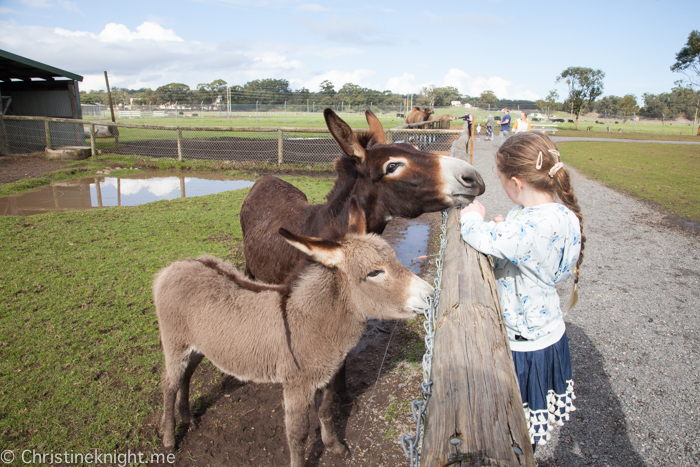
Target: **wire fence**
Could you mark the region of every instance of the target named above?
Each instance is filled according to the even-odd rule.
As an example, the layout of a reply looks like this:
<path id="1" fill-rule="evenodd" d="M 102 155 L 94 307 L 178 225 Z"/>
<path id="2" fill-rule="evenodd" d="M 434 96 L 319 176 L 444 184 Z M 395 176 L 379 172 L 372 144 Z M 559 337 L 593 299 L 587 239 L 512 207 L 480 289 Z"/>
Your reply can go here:
<path id="1" fill-rule="evenodd" d="M 287 128 L 224 127 L 166 126 L 116 122 L 118 123 L 38 117 L 2 116 L 0 128 L 0 152 L 6 154 L 18 154 L 42 151 L 47 147 L 52 148 L 64 146 L 91 146 L 93 155 L 110 153 L 115 154 L 184 160 L 217 160 L 222 161 L 284 163 L 330 163 L 341 154 L 340 149 L 326 128 Z M 386 142 L 394 143 L 405 142 L 416 146 L 423 151 L 448 155 L 452 146 L 461 134 L 461 130 L 409 129 L 385 129 Z"/>

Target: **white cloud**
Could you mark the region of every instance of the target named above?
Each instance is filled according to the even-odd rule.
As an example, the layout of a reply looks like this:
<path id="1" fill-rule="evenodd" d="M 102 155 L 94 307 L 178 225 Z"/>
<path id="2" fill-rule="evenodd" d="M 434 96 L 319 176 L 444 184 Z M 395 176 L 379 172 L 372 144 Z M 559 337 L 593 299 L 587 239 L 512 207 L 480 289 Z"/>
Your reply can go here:
<path id="1" fill-rule="evenodd" d="M 445 86 L 452 86 L 460 90 L 465 89 L 467 86 L 470 79 L 470 75 L 463 71 L 456 68 L 451 68 L 448 72 L 443 79 Z"/>
<path id="2" fill-rule="evenodd" d="M 99 40 L 105 42 L 117 42 L 137 40 L 141 39 L 157 41 L 173 41 L 182 42 L 183 40 L 175 34 L 173 30 L 163 28 L 158 24 L 150 22 L 146 22 L 136 27 L 136 31 L 132 32 L 124 24 L 108 23 L 98 36 Z"/>
<path id="3" fill-rule="evenodd" d="M 199 83 L 209 82 L 220 77 L 233 84 L 243 83 L 250 79 L 277 77 L 284 77 L 291 70 L 299 70 L 304 66 L 301 61 L 289 58 L 287 51 L 294 48 L 288 44 L 273 44 L 249 41 L 218 44 L 205 44 L 181 39 L 172 29 L 166 29 L 154 22 L 144 22 L 133 31 L 124 25 L 113 23 L 108 24 L 98 33 L 88 31 L 18 25 L 10 21 L 0 21 L 0 48 L 83 76 L 84 80 L 80 85 L 80 90 L 105 89 L 103 71 L 107 70 L 110 77 L 110 85 L 135 89 L 143 87 L 155 88 L 171 82 L 182 82 L 193 88 Z"/>
<path id="4" fill-rule="evenodd" d="M 159 42 L 168 41 L 183 42 L 183 40 L 175 34 L 173 30 L 169 29 L 165 29 L 156 23 L 150 22 L 146 22 L 136 27 L 136 31 L 132 31 L 126 26 L 122 24 L 112 23 L 108 23 L 99 34 L 83 31 L 72 31 L 57 27 L 53 30 L 57 35 L 68 37 L 88 37 L 99 40 L 101 42 L 125 42 L 137 40 L 150 40 Z"/>
<path id="5" fill-rule="evenodd" d="M 0 15 L 5 14 L 19 13 L 18 12 L 18 11 L 5 7 L 0 7 Z"/>
<path id="6" fill-rule="evenodd" d="M 498 98 L 505 99 L 518 99 L 535 100 L 539 98 L 535 93 L 506 79 L 497 76 L 487 77 L 477 77 L 473 78 L 466 72 L 456 68 L 451 68 L 443 79 L 444 86 L 455 86 L 461 93 L 474 97 L 480 96 L 481 93 L 487 90 L 493 91 Z"/>
<path id="7" fill-rule="evenodd" d="M 417 87 L 414 83 L 415 75 L 411 73 L 405 72 L 401 76 L 397 77 L 393 77 L 388 80 L 385 88 L 395 93 L 407 94 L 411 92 L 417 92 Z"/>

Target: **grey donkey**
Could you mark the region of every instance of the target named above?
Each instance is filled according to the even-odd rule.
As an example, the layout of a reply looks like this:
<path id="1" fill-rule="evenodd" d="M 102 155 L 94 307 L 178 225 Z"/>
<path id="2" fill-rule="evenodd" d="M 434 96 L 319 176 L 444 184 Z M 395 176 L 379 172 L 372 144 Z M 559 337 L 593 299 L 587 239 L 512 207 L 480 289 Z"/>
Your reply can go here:
<path id="1" fill-rule="evenodd" d="M 307 255 L 310 260 L 304 263 L 281 285 L 269 285 L 249 280 L 228 263 L 209 256 L 175 262 L 158 273 L 152 286 L 165 360 L 165 367 L 162 384 L 164 404 L 161 428 L 165 447 L 175 447 L 175 402 L 183 424 L 190 422 L 189 383 L 194 370 L 205 356 L 223 372 L 244 381 L 283 383 L 286 433 L 291 456 L 291 466 L 304 466 L 306 440 L 309 432 L 308 414 L 317 390 L 321 390 L 318 412 L 324 446 L 335 455 L 347 452 L 337 437 L 332 422 L 332 391 L 329 384 L 348 353 L 363 335 L 367 318 L 390 319 L 409 319 L 424 309 L 426 299 L 434 293 L 432 287 L 400 264 L 392 248 L 379 235 L 367 234 L 364 214 L 353 199 L 348 233 L 338 242 L 296 235 L 280 228 L 280 234 L 292 245 Z"/>

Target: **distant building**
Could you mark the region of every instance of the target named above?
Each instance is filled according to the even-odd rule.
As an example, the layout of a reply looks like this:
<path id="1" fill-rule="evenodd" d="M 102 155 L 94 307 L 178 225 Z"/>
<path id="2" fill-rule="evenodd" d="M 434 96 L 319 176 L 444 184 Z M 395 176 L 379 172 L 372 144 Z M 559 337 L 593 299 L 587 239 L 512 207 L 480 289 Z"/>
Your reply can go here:
<path id="1" fill-rule="evenodd" d="M 82 81 L 83 77 L 0 49 L 0 115 L 34 116 L 82 119 L 78 82 Z M 31 135 L 44 134 L 44 122 L 32 121 L 2 120 L 0 126 L 0 153 L 19 153 L 37 151 L 43 151 L 46 143 Z M 51 126 L 53 137 L 51 141 L 52 146 L 65 146 L 84 145 L 85 140 L 82 126 L 69 123 L 52 122 Z"/>
<path id="2" fill-rule="evenodd" d="M 462 105 L 461 101 L 451 101 L 451 106 L 462 106 Z"/>

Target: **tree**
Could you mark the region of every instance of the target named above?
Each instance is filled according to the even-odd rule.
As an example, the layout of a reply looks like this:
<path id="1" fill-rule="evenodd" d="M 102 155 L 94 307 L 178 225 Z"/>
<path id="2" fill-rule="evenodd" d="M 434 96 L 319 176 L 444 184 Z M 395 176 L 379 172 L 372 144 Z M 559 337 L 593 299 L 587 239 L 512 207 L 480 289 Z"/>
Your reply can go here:
<path id="1" fill-rule="evenodd" d="M 569 67 L 560 74 L 556 79 L 557 83 L 563 81 L 567 84 L 569 95 L 567 101 L 576 117 L 575 124 L 575 128 L 577 131 L 580 116 L 587 108 L 591 107 L 594 102 L 603 92 L 603 80 L 606 74 L 601 70 L 594 70 L 590 68 L 582 67 Z"/>
<path id="2" fill-rule="evenodd" d="M 638 112 L 639 108 L 636 96 L 632 94 L 626 94 L 619 102 L 616 110 L 618 114 L 622 114 L 624 116 L 629 116 Z"/>
<path id="3" fill-rule="evenodd" d="M 216 103 L 218 98 L 220 101 L 225 100 L 227 89 L 227 82 L 221 79 L 217 79 L 210 83 L 197 84 L 197 88 L 198 92 L 196 98 L 196 100 L 202 101 L 207 104 Z"/>
<path id="4" fill-rule="evenodd" d="M 498 98 L 492 90 L 484 90 L 481 94 L 478 100 L 478 106 L 482 108 L 495 108 Z"/>
<path id="5" fill-rule="evenodd" d="M 686 45 L 676 55 L 676 61 L 671 67 L 671 71 L 685 74 L 688 79 L 690 89 L 700 88 L 700 31 L 694 29 L 689 36 Z M 696 97 L 695 104 L 695 116 L 693 122 L 695 124 L 700 106 L 700 98 Z M 677 82 L 680 87 L 683 82 Z M 700 134 L 700 128 L 697 133 Z"/>
<path id="6" fill-rule="evenodd" d="M 670 67 L 671 71 L 685 74 L 690 82 L 690 87 L 700 87 L 700 31 L 695 30 L 690 33 L 686 45 L 676 55 L 676 62 Z"/>
<path id="7" fill-rule="evenodd" d="M 191 94 L 189 86 L 182 83 L 171 83 L 166 85 L 158 87 L 155 92 L 157 98 L 159 103 L 169 103 L 173 104 L 176 102 L 183 103 L 188 102 Z"/>

